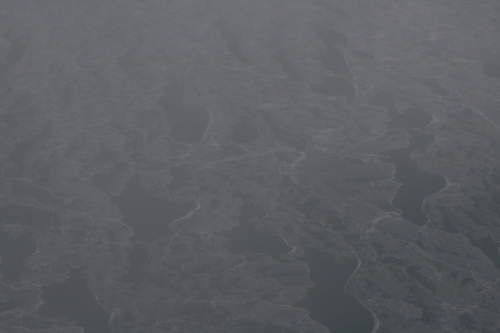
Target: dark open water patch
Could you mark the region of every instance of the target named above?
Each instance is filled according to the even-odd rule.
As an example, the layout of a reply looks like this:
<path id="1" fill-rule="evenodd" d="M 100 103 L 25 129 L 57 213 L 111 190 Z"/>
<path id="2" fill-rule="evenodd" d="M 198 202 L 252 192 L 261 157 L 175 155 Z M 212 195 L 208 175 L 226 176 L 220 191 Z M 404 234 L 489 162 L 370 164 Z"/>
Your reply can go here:
<path id="1" fill-rule="evenodd" d="M 291 251 L 291 248 L 285 243 L 281 237 L 274 235 L 264 234 L 256 230 L 255 227 L 248 223 L 244 223 L 225 233 L 228 238 L 227 248 L 230 252 L 238 255 L 246 252 L 249 253 L 266 253 L 274 257 L 278 257 Z"/>
<path id="2" fill-rule="evenodd" d="M 414 279 L 421 285 L 430 291 L 434 294 L 436 293 L 437 289 L 435 285 L 428 278 L 421 274 L 416 266 L 412 265 L 406 268 L 405 267 L 405 272 Z"/>
<path id="3" fill-rule="evenodd" d="M 457 234 L 459 233 L 459 229 L 455 226 L 453 222 L 448 216 L 444 215 L 443 215 L 442 219 L 442 223 L 443 225 L 442 230 L 448 233 Z"/>
<path id="4" fill-rule="evenodd" d="M 375 53 L 367 51 L 359 50 L 354 50 L 356 51 L 351 51 L 351 55 L 357 58 L 365 60 L 373 60 L 375 57 Z"/>
<path id="5" fill-rule="evenodd" d="M 150 248 L 144 245 L 139 243 L 134 243 L 131 248 L 127 249 L 128 256 L 129 262 L 129 269 L 127 273 L 121 277 L 120 281 L 129 282 L 136 284 L 143 282 L 145 278 L 145 274 L 147 266 L 147 261 L 149 256 L 149 252 Z"/>
<path id="6" fill-rule="evenodd" d="M 492 194 L 491 202 L 488 204 L 488 208 L 492 210 L 494 212 L 500 217 L 500 192 L 498 192 Z M 494 180 L 494 183 L 498 185 L 499 182 L 496 180 Z M 493 179 L 499 176 L 492 176 Z"/>
<path id="7" fill-rule="evenodd" d="M 158 197 L 145 192 L 140 187 L 139 176 L 134 176 L 129 182 L 123 192 L 113 200 L 118 206 L 123 216 L 123 222 L 130 227 L 134 229 L 134 234 L 131 240 L 138 240 L 150 243 L 160 238 L 169 236 L 174 233 L 169 226 L 170 223 L 186 215 L 195 208 L 195 204 L 191 203 L 175 203 L 164 197 Z"/>
<path id="8" fill-rule="evenodd" d="M 295 205 L 295 209 L 306 216 L 306 217 L 310 218 L 314 210 L 320 205 L 321 201 L 321 200 L 313 196 L 308 198 L 304 201 Z"/>
<path id="9" fill-rule="evenodd" d="M 0 223 L 0 256 L 1 260 L 0 265 L 0 271 L 2 275 L 0 280 L 8 282 L 18 280 L 20 276 L 25 269 L 23 262 L 36 251 L 37 245 L 33 240 L 32 233 L 28 231 L 21 234 L 14 238 L 7 232 L 4 229 Z"/>
<path id="10" fill-rule="evenodd" d="M 482 251 L 484 255 L 486 255 L 494 264 L 496 268 L 500 270 L 500 254 L 498 245 L 494 241 L 490 235 L 478 240 L 473 239 L 472 237 L 468 237 L 470 244 L 476 247 Z"/>
<path id="11" fill-rule="evenodd" d="M 428 196 L 438 192 L 446 186 L 446 179 L 440 175 L 436 174 L 430 174 L 420 169 L 417 162 L 410 157 L 410 153 L 417 148 L 426 148 L 429 142 L 417 142 L 412 144 L 412 141 L 417 140 L 412 137 L 410 140 L 410 146 L 394 150 L 388 152 L 388 158 L 384 158 L 383 160 L 394 165 L 396 170 L 394 176 L 394 180 L 402 184 L 398 189 L 392 203 L 395 207 L 401 210 L 403 218 L 419 226 L 423 225 L 427 222 L 428 218 L 422 211 L 422 206 L 425 198 Z"/>
<path id="12" fill-rule="evenodd" d="M 8 285 L 7 284 L 4 284 L 0 285 L 0 313 L 8 311 L 13 309 L 20 305 L 19 304 L 18 300 L 16 300 L 16 290 Z"/>
<path id="13" fill-rule="evenodd" d="M 117 161 L 108 173 L 102 174 L 96 174 L 91 177 L 92 184 L 98 188 L 106 192 L 108 192 L 110 186 L 117 175 L 125 171 L 126 169 L 126 164 L 120 161 Z"/>
<path id="14" fill-rule="evenodd" d="M 327 47 L 339 46 L 345 46 L 349 44 L 349 40 L 345 35 L 334 30 L 321 25 L 317 25 L 316 28 L 316 33 L 318 37 L 322 40 Z"/>
<path id="15" fill-rule="evenodd" d="M 428 89 L 433 93 L 440 96 L 445 96 L 449 94 L 449 91 L 442 87 L 438 81 L 434 78 L 415 78 L 416 83 L 417 82 Z"/>
<path id="16" fill-rule="evenodd" d="M 287 51 L 281 48 L 280 48 L 274 53 L 273 54 L 273 58 L 280 64 L 283 71 L 287 76 L 290 81 L 295 82 L 300 82 L 301 80 L 300 74 L 296 71 L 295 67 L 292 65 L 287 56 Z"/>
<path id="17" fill-rule="evenodd" d="M 18 224 L 32 228 L 35 228 L 41 231 L 50 231 L 58 233 L 60 229 L 61 222 L 59 217 L 56 213 L 46 210 L 30 206 L 24 206 L 16 204 L 11 204 L 13 205 L 0 206 L 0 222 L 8 224 Z"/>
<path id="18" fill-rule="evenodd" d="M 291 249 L 284 241 L 281 237 L 275 235 L 265 234 L 257 231 L 251 221 L 255 219 L 262 219 L 266 214 L 249 204 L 245 204 L 240 210 L 239 225 L 231 230 L 224 233 L 228 238 L 227 248 L 230 252 L 235 254 L 250 253 L 266 253 L 274 257 L 278 257 L 291 251 Z"/>
<path id="19" fill-rule="evenodd" d="M 430 124 L 432 120 L 432 116 L 426 112 L 423 108 L 418 107 L 414 107 L 406 110 L 406 112 L 402 114 L 397 112 L 392 108 L 388 108 L 388 114 L 391 119 L 389 126 L 402 128 L 412 134 L 411 131 L 418 128 L 423 128 Z"/>
<path id="20" fill-rule="evenodd" d="M 30 152 L 31 152 L 35 149 L 36 145 L 38 145 L 45 140 L 52 136 L 53 132 L 51 126 L 52 125 L 45 125 L 38 134 L 31 138 L 17 143 L 14 150 L 10 153 L 10 162 L 14 164 L 15 168 L 15 172 L 19 175 L 24 171 L 27 166 L 26 163 L 26 158 Z"/>
<path id="21" fill-rule="evenodd" d="M 344 290 L 347 283 L 357 266 L 357 259 L 348 259 L 348 257 L 338 262 L 332 255 L 309 248 L 305 250 L 303 259 L 308 263 L 310 271 L 310 278 L 314 285 L 308 292 L 306 297 L 294 305 L 304 308 L 309 311 L 309 317 L 313 320 L 328 328 L 332 333 L 339 332 L 367 333 L 372 332 L 375 324 L 374 319 L 370 312 L 358 301 L 353 297 L 346 294 Z"/>
<path id="22" fill-rule="evenodd" d="M 410 133 L 413 130 L 419 128 L 423 128 L 430 124 L 432 120 L 432 116 L 426 112 L 422 107 L 413 107 L 408 109 L 403 113 L 398 113 L 396 110 L 397 101 L 394 93 L 385 91 L 380 91 L 371 100 L 370 104 L 373 105 L 384 107 L 388 110 L 388 115 L 390 118 L 389 126 L 391 127 L 402 128 Z"/>
<path id="23" fill-rule="evenodd" d="M 345 96 L 352 100 L 357 95 L 356 89 L 352 83 L 343 76 L 336 76 L 325 79 L 323 82 L 317 84 L 313 84 L 310 89 L 312 92 L 320 94 L 326 96 Z"/>
<path id="24" fill-rule="evenodd" d="M 11 33 L 7 32 L 3 35 L 10 43 L 10 52 L 5 55 L 3 60 L 0 64 L 0 73 L 1 73 L 9 69 L 22 60 L 25 52 L 27 50 L 29 41 L 26 37 L 19 37 L 17 38 L 11 37 Z"/>
<path id="25" fill-rule="evenodd" d="M 430 174 L 424 171 L 419 167 L 417 162 L 411 158 L 411 153 L 416 150 L 420 150 L 424 154 L 428 147 L 434 140 L 434 135 L 425 133 L 419 130 L 430 124 L 432 120 L 432 116 L 423 109 L 419 107 L 410 108 L 403 113 L 397 113 L 396 108 L 397 102 L 395 94 L 391 92 L 379 92 L 372 98 L 371 105 L 384 106 L 388 111 L 388 115 L 390 118 L 389 126 L 403 129 L 411 135 L 408 147 L 396 149 L 385 152 L 386 156 L 383 161 L 393 164 L 396 170 L 394 176 L 394 180 L 402 184 L 398 189 L 392 203 L 397 208 L 401 210 L 403 218 L 419 226 L 423 225 L 427 222 L 428 218 L 422 211 L 423 202 L 427 196 L 437 193 L 446 186 L 446 179 L 438 174 Z"/>
<path id="26" fill-rule="evenodd" d="M 87 282 L 79 272 L 73 272 L 67 280 L 61 283 L 56 283 L 43 288 L 41 297 L 44 302 L 39 308 L 38 314 L 51 317 L 64 316 L 68 318 L 79 326 L 83 327 L 85 333 L 104 333 L 111 332 L 108 326 L 109 320 L 109 315 L 98 303 L 95 296 L 87 287 Z"/>
<path id="27" fill-rule="evenodd" d="M 267 323 L 263 325 L 258 324 L 253 322 L 241 322 L 242 328 L 238 327 L 238 332 L 245 333 L 294 333 L 298 332 L 292 329 L 291 329 L 278 326 L 271 323 Z"/>
<path id="28" fill-rule="evenodd" d="M 258 129 L 254 126 L 250 124 L 248 120 L 242 119 L 235 126 L 231 134 L 227 139 L 232 140 L 239 144 L 246 144 L 251 142 L 255 140 L 259 137 Z"/>
<path id="29" fill-rule="evenodd" d="M 499 65 L 495 63 L 484 63 L 483 66 L 483 73 L 487 76 L 500 80 L 500 65 Z"/>
<path id="30" fill-rule="evenodd" d="M 334 14 L 340 17 L 348 20 L 352 20 L 352 16 L 346 11 L 341 7 L 337 5 L 332 1 L 326 0 L 312 0 L 312 3 L 317 6 L 325 9 L 330 11 Z"/>
<path id="31" fill-rule="evenodd" d="M 480 207 L 475 207 L 478 208 L 478 211 L 472 210 L 468 211 L 464 211 L 464 215 L 465 215 L 470 218 L 473 222 L 480 226 L 484 227 L 488 226 L 487 225 L 481 216 L 480 212 L 482 211 Z"/>
<path id="32" fill-rule="evenodd" d="M 168 86 L 163 97 L 158 100 L 158 104 L 164 109 L 166 119 L 171 132 L 170 135 L 174 140 L 189 144 L 201 141 L 208 126 L 210 118 L 209 112 L 204 107 L 197 107 L 185 106 L 182 100 L 185 92 L 185 90 L 183 86 L 176 82 L 171 82 Z"/>
<path id="33" fill-rule="evenodd" d="M 397 103 L 396 97 L 394 93 L 385 91 L 380 91 L 375 94 L 370 103 L 372 105 L 384 107 L 388 109 L 388 110 L 392 109 L 396 107 Z"/>
<path id="34" fill-rule="evenodd" d="M 31 117 L 35 112 L 35 107 L 29 103 L 31 102 L 29 93 L 24 93 L 17 97 L 13 104 L 3 109 L 9 112 L 1 112 L 3 113 L 0 117 L 1 121 L 5 123 L 10 131 L 11 130 Z"/>
<path id="35" fill-rule="evenodd" d="M 248 66 L 252 65 L 251 61 L 245 56 L 241 50 L 240 43 L 239 39 L 240 39 L 233 26 L 231 26 L 225 18 L 222 18 L 212 25 L 218 29 L 220 33 L 222 38 L 225 42 L 226 49 L 230 52 L 233 57 L 243 64 Z"/>
<path id="36" fill-rule="evenodd" d="M 344 53 L 340 50 L 334 47 L 328 47 L 327 52 L 318 57 L 321 62 L 322 62 L 324 67 L 337 75 L 343 75 L 347 74 L 350 70 L 345 60 Z"/>
<path id="37" fill-rule="evenodd" d="M 188 166 L 187 164 L 183 164 L 181 165 L 176 167 L 172 167 L 169 171 L 170 176 L 174 177 L 173 178 L 173 179 L 168 186 L 170 190 L 177 190 L 182 188 L 188 185 L 189 182 L 193 179 L 192 177 L 187 170 Z"/>
<path id="38" fill-rule="evenodd" d="M 294 131 L 289 130 L 274 117 L 268 112 L 260 110 L 260 114 L 265 121 L 269 124 L 272 129 L 275 139 L 276 140 L 281 140 L 285 142 L 289 145 L 297 150 L 302 152 L 306 150 L 307 146 L 307 142 L 311 139 L 307 134 L 301 134 Z"/>
<path id="39" fill-rule="evenodd" d="M 323 26 L 319 25 L 316 28 L 316 33 L 318 37 L 322 40 L 325 45 L 327 50 L 326 53 L 322 54 L 319 58 L 325 68 L 333 72 L 337 75 L 343 75 L 347 74 L 350 70 L 345 60 L 343 51 L 338 48 L 338 46 L 343 46 L 348 45 L 349 41 L 347 37 L 343 34 L 327 28 Z"/>

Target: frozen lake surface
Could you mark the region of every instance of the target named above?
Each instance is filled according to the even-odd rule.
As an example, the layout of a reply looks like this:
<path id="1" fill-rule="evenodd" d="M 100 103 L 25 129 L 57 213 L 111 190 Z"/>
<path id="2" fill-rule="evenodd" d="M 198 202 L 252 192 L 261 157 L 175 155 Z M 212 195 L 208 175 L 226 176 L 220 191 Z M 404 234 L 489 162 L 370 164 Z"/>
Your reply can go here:
<path id="1" fill-rule="evenodd" d="M 497 0 L 457 1 L 406 0 L 172 1 L 66 1 L 3 1 L 0 10 L 0 332 L 26 333 L 173 332 L 256 333 L 497 332 L 500 307 L 500 223 L 500 43 L 500 4 Z"/>

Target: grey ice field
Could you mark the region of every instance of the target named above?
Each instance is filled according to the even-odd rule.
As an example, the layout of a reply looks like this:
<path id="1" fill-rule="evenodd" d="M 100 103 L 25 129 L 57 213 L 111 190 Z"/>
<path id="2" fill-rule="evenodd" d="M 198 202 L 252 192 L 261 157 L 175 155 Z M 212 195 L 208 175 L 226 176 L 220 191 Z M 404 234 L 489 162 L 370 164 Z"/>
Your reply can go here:
<path id="1" fill-rule="evenodd" d="M 435 333 L 500 333 L 500 1 L 496 0 L 84 0 L 0 0 L 0 333 Z"/>

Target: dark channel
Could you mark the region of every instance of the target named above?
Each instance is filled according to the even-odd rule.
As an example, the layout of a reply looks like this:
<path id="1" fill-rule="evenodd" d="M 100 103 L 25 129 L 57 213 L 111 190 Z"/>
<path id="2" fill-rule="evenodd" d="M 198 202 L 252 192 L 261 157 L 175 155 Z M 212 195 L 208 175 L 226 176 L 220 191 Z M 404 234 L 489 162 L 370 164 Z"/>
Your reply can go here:
<path id="1" fill-rule="evenodd" d="M 339 260 L 329 254 L 308 247 L 305 251 L 303 259 L 307 262 L 310 270 L 310 278 L 314 285 L 308 292 L 307 296 L 296 304 L 296 306 L 303 307 L 309 311 L 311 319 L 318 321 L 332 332 L 372 332 L 374 325 L 374 319 L 370 312 L 358 301 L 353 297 L 345 292 L 346 285 L 354 272 L 358 264 L 357 260 L 353 258 L 343 258 Z"/>
<path id="2" fill-rule="evenodd" d="M 400 148 L 384 152 L 382 156 L 383 160 L 394 165 L 395 169 L 394 180 L 401 184 L 392 202 L 395 207 L 401 210 L 403 218 L 417 225 L 423 225 L 428 222 L 428 218 L 423 211 L 424 200 L 428 196 L 438 192 L 446 186 L 446 182 L 445 178 L 438 174 L 429 173 L 421 169 L 416 161 L 411 157 L 411 153 L 418 150 L 424 154 L 428 147 L 434 140 L 434 135 L 424 132 L 425 127 L 430 124 L 432 118 L 425 110 L 418 106 L 409 108 L 402 113 L 397 111 L 397 99 L 394 93 L 385 91 L 381 91 L 374 96 L 371 102 L 372 105 L 386 107 L 390 120 L 389 125 L 394 128 L 400 128 L 406 131 L 410 135 L 408 147 Z"/>
<path id="3" fill-rule="evenodd" d="M 73 271 L 65 281 L 47 286 L 42 289 L 41 299 L 45 302 L 38 308 L 38 313 L 44 316 L 64 316 L 83 328 L 85 332 L 105 333 L 112 332 L 108 326 L 110 316 L 98 303 L 96 297 L 88 288 L 88 282 L 79 271 Z"/>
<path id="4" fill-rule="evenodd" d="M 136 175 L 130 179 L 122 193 L 114 199 L 123 216 L 123 222 L 134 230 L 134 234 L 132 240 L 142 241 L 147 243 L 151 243 L 160 238 L 173 235 L 173 231 L 170 227 L 170 223 L 188 214 L 196 206 L 192 203 L 188 202 L 171 202 L 168 198 L 148 193 L 141 188 L 140 177 Z"/>

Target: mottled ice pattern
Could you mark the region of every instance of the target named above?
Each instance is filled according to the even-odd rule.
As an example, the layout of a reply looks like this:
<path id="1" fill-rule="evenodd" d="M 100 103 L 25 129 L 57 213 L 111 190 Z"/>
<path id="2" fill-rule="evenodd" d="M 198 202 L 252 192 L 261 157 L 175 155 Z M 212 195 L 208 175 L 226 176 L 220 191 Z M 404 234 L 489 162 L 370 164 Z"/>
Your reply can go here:
<path id="1" fill-rule="evenodd" d="M 142 332 L 285 333 L 298 332 L 414 332 L 500 332 L 500 42 L 499 0 L 354 0 L 199 1 L 191 0 L 103 1 L 0 1 L 0 333 L 57 332 L 61 333 Z"/>

